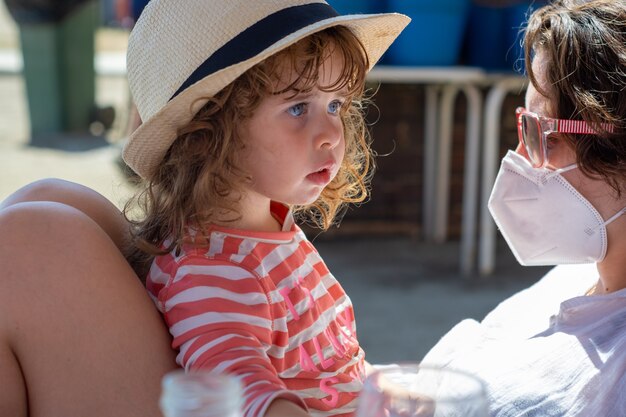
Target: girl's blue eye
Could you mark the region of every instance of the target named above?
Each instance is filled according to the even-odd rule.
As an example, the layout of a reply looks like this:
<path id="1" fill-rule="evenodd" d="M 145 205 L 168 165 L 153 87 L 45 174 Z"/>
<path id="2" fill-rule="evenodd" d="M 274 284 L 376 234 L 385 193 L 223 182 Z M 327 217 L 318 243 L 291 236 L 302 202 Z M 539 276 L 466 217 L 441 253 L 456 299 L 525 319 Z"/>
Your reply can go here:
<path id="1" fill-rule="evenodd" d="M 329 104 L 328 109 L 329 113 L 334 114 L 338 114 L 341 109 L 343 102 L 339 100 L 334 100 Z"/>
<path id="2" fill-rule="evenodd" d="M 305 113 L 306 109 L 306 104 L 304 103 L 300 103 L 290 107 L 287 110 L 290 115 L 297 117 L 300 116 Z"/>

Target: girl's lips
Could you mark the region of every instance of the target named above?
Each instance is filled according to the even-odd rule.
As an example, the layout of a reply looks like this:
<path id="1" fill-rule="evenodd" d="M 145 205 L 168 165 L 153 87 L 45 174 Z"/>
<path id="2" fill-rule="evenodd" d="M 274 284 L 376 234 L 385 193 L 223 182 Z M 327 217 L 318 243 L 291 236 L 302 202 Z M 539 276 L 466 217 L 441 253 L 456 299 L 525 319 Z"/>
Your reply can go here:
<path id="1" fill-rule="evenodd" d="M 306 176 L 307 180 L 317 185 L 326 186 L 331 180 L 331 170 L 327 168 L 324 168 L 320 170 L 312 173 Z"/>

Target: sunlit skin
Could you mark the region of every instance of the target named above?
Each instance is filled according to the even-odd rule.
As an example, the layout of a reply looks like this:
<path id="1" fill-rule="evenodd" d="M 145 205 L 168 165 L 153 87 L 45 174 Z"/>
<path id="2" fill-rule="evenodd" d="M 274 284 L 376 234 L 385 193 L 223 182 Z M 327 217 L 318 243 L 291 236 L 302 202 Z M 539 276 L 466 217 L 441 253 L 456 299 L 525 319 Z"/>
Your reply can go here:
<path id="1" fill-rule="evenodd" d="M 603 261 L 598 263 L 599 281 L 593 293 L 597 294 L 611 292 L 626 288 L 626 245 L 626 216 L 622 216 L 607 226 L 608 242 L 608 248 L 607 253 Z M 609 218 L 626 206 L 626 190 L 622 191 L 622 196 L 618 198 L 615 191 L 604 181 L 599 178 L 591 178 L 582 174 L 579 169 L 573 169 L 562 174 L 565 179 L 592 204 L 605 220 Z M 556 169 L 565 167 L 576 163 L 576 157 L 575 152 L 567 142 L 555 136 L 548 138 L 547 169 Z M 557 117 L 551 109 L 550 97 L 542 96 L 532 84 L 528 86 L 525 102 L 525 106 L 528 111 L 549 117 Z M 546 80 L 545 73 L 547 68 L 550 64 L 543 53 L 539 51 L 533 60 L 532 67 L 537 79 L 540 89 L 549 93 L 551 89 Z M 519 144 L 516 151 L 528 159 L 525 149 Z"/>
<path id="2" fill-rule="evenodd" d="M 322 91 L 324 87 L 334 85 L 340 74 L 343 63 L 340 57 L 334 53 L 321 66 L 318 87 L 309 92 L 296 94 L 292 91 L 266 97 L 250 119 L 245 122 L 242 131 L 245 147 L 241 167 L 250 177 L 250 181 L 245 183 L 243 197 L 238 208 L 241 218 L 234 226 L 251 230 L 274 231 L 281 227 L 269 213 L 270 200 L 290 205 L 304 205 L 313 203 L 324 189 L 336 175 L 344 158 L 345 142 L 340 112 L 346 101 L 345 91 Z M 296 73 L 285 71 L 285 75 L 274 91 L 281 91 L 295 79 Z"/>

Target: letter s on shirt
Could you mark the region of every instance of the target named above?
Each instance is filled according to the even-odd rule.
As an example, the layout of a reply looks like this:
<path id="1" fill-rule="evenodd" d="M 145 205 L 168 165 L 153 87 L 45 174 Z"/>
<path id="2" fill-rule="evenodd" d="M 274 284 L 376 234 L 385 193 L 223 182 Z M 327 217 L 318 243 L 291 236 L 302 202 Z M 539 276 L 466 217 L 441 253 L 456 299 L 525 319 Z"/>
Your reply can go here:
<path id="1" fill-rule="evenodd" d="M 337 390 L 330 385 L 334 384 L 340 381 L 337 377 L 331 377 L 329 378 L 325 378 L 321 380 L 320 385 L 320 390 L 326 393 L 330 396 L 321 400 L 324 404 L 331 408 L 336 408 L 339 398 L 339 394 Z"/>

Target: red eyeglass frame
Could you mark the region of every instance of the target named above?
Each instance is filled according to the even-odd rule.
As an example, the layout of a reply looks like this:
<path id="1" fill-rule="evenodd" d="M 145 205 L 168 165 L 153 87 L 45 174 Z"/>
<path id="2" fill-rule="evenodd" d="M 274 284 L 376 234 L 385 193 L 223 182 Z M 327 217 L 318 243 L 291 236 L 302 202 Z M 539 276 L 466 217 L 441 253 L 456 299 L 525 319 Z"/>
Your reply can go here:
<path id="1" fill-rule="evenodd" d="M 525 109 L 523 106 L 516 109 L 516 114 L 518 133 L 518 138 L 521 144 L 523 144 L 529 157 L 531 164 L 536 168 L 545 167 L 548 162 L 546 157 L 547 153 L 547 136 L 553 133 L 584 134 L 597 134 L 596 130 L 591 127 L 588 123 L 582 120 L 557 119 L 538 115 Z M 530 149 L 524 136 L 524 132 L 522 126 L 522 116 L 528 116 L 536 123 L 538 131 L 541 134 L 539 154 L 542 161 L 533 161 L 532 155 L 537 154 Z M 601 126 L 606 132 L 613 133 L 614 127 L 607 123 L 602 123 Z"/>

